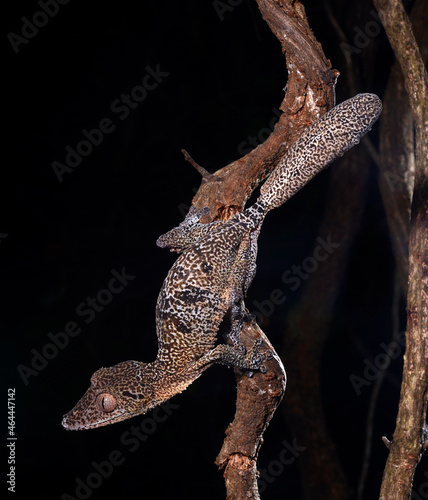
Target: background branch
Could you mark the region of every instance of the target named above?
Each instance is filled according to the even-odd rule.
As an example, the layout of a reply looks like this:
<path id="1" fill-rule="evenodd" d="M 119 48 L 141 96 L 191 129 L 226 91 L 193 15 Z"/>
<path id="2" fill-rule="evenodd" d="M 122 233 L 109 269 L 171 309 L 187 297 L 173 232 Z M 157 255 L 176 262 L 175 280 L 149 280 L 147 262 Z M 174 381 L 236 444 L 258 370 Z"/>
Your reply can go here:
<path id="1" fill-rule="evenodd" d="M 409 254 L 410 211 L 414 186 L 415 166 L 415 142 L 413 116 L 400 62 L 397 58 L 392 67 L 383 101 L 383 111 L 380 121 L 380 150 L 381 156 L 379 176 L 378 180 L 387 218 L 402 291 L 405 297 L 407 293 L 409 268 L 408 260 Z M 410 18 L 416 40 L 421 51 L 421 56 L 425 66 L 428 60 L 428 33 L 426 26 L 428 15 L 428 4 L 423 1 L 417 1 L 411 11 Z"/>
<path id="2" fill-rule="evenodd" d="M 428 181 L 427 174 L 428 144 L 426 140 L 428 133 L 428 79 L 426 70 L 407 15 L 400 0 L 383 1 L 375 0 L 375 4 L 397 59 L 403 71 L 404 83 L 408 94 L 415 127 L 416 152 L 415 177 L 411 213 L 409 247 L 409 283 L 407 299 L 407 318 L 406 347 L 399 407 L 394 435 L 384 473 L 380 499 L 402 499 L 410 497 L 415 469 L 422 455 L 428 393 L 428 261 Z"/>

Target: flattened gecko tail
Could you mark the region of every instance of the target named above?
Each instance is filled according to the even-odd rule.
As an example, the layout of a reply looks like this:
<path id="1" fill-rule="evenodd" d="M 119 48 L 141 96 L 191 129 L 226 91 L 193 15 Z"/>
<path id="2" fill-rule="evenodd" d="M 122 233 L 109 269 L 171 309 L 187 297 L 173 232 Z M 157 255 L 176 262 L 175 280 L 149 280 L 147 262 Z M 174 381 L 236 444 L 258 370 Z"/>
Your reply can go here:
<path id="1" fill-rule="evenodd" d="M 359 142 L 362 136 L 370 130 L 380 115 L 382 108 L 382 103 L 378 95 L 366 93 L 358 95 L 339 104 L 324 115 L 305 131 L 290 148 L 287 154 L 278 164 L 261 189 L 261 195 L 259 201 L 270 210 L 280 206 L 303 187 L 310 180 L 334 160 Z"/>

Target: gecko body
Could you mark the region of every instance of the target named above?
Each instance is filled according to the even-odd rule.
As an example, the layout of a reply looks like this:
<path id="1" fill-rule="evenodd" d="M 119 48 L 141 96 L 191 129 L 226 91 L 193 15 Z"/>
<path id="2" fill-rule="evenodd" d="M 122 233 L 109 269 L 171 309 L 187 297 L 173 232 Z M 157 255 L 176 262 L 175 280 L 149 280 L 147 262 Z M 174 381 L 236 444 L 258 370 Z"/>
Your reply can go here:
<path id="1" fill-rule="evenodd" d="M 260 353 L 261 341 L 257 341 L 247 352 L 240 338 L 240 332 L 247 317 L 244 304 L 245 295 L 256 271 L 257 239 L 265 216 L 272 209 L 280 206 L 328 164 L 357 143 L 377 119 L 381 111 L 381 100 L 373 94 L 360 94 L 340 104 L 324 115 L 302 134 L 280 161 L 261 189 L 261 194 L 256 203 L 226 222 L 200 223 L 200 218 L 208 211 L 192 209 L 182 224 L 159 238 L 157 244 L 181 252 L 162 285 L 156 307 L 156 325 L 158 341 L 158 355 L 153 363 L 126 361 L 112 367 L 99 369 L 91 378 L 91 386 L 73 409 L 64 416 L 62 424 L 67 430 L 89 429 L 114 423 L 146 412 L 183 390 L 214 363 L 235 366 L 243 370 L 264 370 L 263 363 L 267 355 Z M 222 333 L 226 336 L 228 343 L 218 343 Z"/>

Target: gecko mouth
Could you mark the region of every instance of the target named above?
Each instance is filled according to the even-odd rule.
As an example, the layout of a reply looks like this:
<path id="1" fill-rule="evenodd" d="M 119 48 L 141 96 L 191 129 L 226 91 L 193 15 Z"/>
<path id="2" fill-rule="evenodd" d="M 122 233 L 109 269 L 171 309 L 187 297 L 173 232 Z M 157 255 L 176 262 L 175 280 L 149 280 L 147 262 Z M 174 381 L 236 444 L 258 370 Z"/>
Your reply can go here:
<path id="1" fill-rule="evenodd" d="M 128 418 L 128 411 L 123 410 L 118 414 L 113 417 L 107 417 L 104 419 L 98 419 L 93 422 L 89 422 L 78 420 L 71 414 L 67 414 L 63 416 L 62 422 L 62 426 L 67 430 L 73 431 L 90 429 L 105 426 Z"/>

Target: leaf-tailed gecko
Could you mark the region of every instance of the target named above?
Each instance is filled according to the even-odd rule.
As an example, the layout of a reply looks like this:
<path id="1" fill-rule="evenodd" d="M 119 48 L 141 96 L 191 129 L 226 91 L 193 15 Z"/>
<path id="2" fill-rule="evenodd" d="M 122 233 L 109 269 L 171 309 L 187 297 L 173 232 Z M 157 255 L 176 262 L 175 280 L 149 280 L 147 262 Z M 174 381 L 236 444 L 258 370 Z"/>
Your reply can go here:
<path id="1" fill-rule="evenodd" d="M 198 221 L 208 210 L 191 210 L 181 225 L 158 239 L 158 245 L 181 252 L 165 279 L 158 298 L 156 309 L 156 325 L 158 341 L 158 353 L 155 361 L 148 363 L 130 360 L 108 368 L 101 368 L 92 375 L 90 387 L 73 409 L 64 416 L 61 424 L 68 430 L 80 430 L 100 427 L 143 414 L 182 391 L 214 363 L 238 367 L 243 370 L 264 370 L 263 362 L 267 355 L 260 352 L 261 340 L 257 341 L 250 350 L 246 351 L 240 338 L 240 332 L 246 317 L 244 297 L 256 271 L 257 240 L 265 215 L 272 209 L 280 206 L 326 166 L 357 143 L 364 134 L 369 131 L 380 114 L 382 107 L 380 99 L 375 94 L 360 94 L 333 108 L 308 128 L 290 148 L 261 188 L 261 194 L 256 203 L 227 221 L 202 224 Z M 217 343 L 221 332 L 226 333 L 230 343 Z"/>

